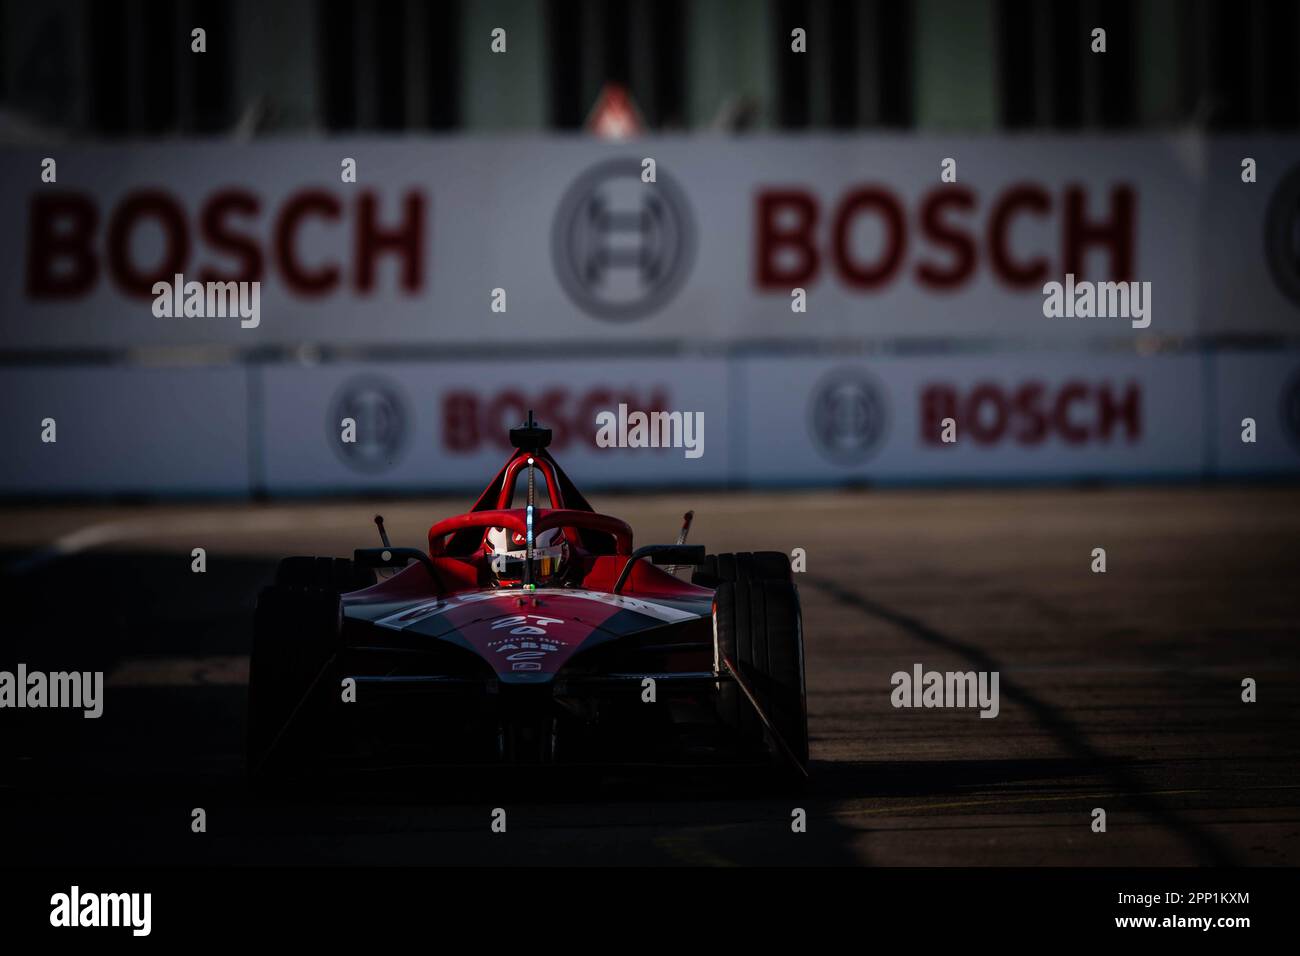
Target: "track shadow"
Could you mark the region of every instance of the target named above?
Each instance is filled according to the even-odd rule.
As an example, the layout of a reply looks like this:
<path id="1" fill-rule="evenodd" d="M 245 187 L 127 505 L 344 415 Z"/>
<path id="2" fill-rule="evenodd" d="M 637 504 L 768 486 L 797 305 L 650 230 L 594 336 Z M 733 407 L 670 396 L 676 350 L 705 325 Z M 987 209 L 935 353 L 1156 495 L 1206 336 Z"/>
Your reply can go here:
<path id="1" fill-rule="evenodd" d="M 243 757 L 247 689 L 241 685 L 192 683 L 108 688 L 103 718 L 86 721 L 79 712 L 15 711 L 0 742 L 0 839 L 16 860 L 31 863 L 447 863 L 826 864 L 861 865 L 849 833 L 809 791 L 792 793 L 759 776 L 705 770 L 535 774 L 510 772 L 432 773 L 330 779 L 280 793 L 261 794 L 248 787 Z M 256 593 L 273 575 L 274 561 L 210 557 L 206 574 L 191 573 L 188 553 L 92 553 L 23 563 L 21 572 L 0 575 L 0 599 L 9 623 L 0 652 L 0 669 L 21 661 L 33 670 L 101 670 L 110 675 L 128 658 L 247 655 Z M 485 814 L 497 805 L 511 808 L 511 841 L 492 841 Z M 191 839 L 189 814 L 200 806 L 210 815 L 212 840 Z M 793 833 L 790 814 L 798 806 L 809 810 L 807 833 Z M 15 567 L 12 555 L 0 555 L 0 566 Z M 409 841 L 393 841 L 394 831 L 410 835 Z"/>

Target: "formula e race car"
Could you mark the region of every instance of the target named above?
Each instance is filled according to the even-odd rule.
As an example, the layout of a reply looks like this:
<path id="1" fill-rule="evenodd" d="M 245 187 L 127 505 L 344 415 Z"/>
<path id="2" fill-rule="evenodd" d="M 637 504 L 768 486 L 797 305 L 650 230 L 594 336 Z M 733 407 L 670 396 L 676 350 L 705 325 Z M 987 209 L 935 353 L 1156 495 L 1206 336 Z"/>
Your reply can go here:
<path id="1" fill-rule="evenodd" d="M 684 544 L 692 515 L 686 515 L 677 543 L 634 547 L 632 530 L 622 519 L 595 512 L 547 450 L 551 432 L 530 420 L 509 433 L 515 451 L 469 512 L 437 522 L 428 532 L 428 549 L 392 547 L 378 516 L 382 547 L 356 549 L 352 558 L 286 557 L 257 601 L 249 690 L 249 768 L 256 779 L 272 779 L 313 766 L 425 767 L 454 764 L 649 765 L 756 765 L 798 778 L 805 776 L 808 753 L 801 612 L 788 560 L 779 551 L 707 555 L 703 547 Z M 693 566 L 690 584 L 672 573 Z M 525 487 L 523 506 L 515 506 L 517 486 Z"/>

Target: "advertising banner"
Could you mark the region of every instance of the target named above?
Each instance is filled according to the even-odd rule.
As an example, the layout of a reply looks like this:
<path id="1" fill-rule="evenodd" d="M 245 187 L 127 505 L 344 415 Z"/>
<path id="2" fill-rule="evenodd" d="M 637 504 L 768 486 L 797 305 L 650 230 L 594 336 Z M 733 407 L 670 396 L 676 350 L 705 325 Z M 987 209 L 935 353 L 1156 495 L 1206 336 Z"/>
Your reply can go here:
<path id="1" fill-rule="evenodd" d="M 510 454 L 508 430 L 525 420 L 530 409 L 553 432 L 552 453 L 581 485 L 643 487 L 723 483 L 731 472 L 727 364 L 721 360 L 613 360 L 594 362 L 516 359 L 489 362 L 340 364 L 309 367 L 273 366 L 261 370 L 263 472 L 266 488 L 273 494 L 377 489 L 414 491 L 481 488 Z M 650 446 L 662 433 L 618 427 L 635 413 L 681 413 L 670 425 L 669 441 Z M 614 416 L 607 446 L 600 447 L 597 418 L 603 411 Z M 348 420 L 355 426 L 345 437 Z"/>
<path id="2" fill-rule="evenodd" d="M 169 144 L 59 148 L 55 182 L 40 178 L 46 151 L 18 150 L 0 154 L 0 213 L 11 233 L 0 269 L 0 349 L 122 348 L 215 344 L 242 348 L 333 344 L 529 350 L 535 343 L 637 347 L 647 342 L 715 345 L 930 337 L 1044 339 L 1074 343 L 1196 331 L 1199 179 L 1173 140 L 1159 137 L 1020 137 L 1010 150 L 1005 140 L 881 135 L 865 137 L 659 137 L 618 145 L 562 137 Z M 1113 283 L 1108 299 L 1143 293 L 1144 316 L 1045 317 L 1043 286 L 1069 277 L 1079 285 Z"/>
<path id="3" fill-rule="evenodd" d="M 55 367 L 5 370 L 0 390 L 6 408 L 0 438 L 10 451 L 0 472 L 0 493 L 11 495 L 411 493 L 477 490 L 509 454 L 507 431 L 532 412 L 555 433 L 551 450 L 576 479 L 589 488 L 810 485 L 879 482 L 1177 479 L 1300 474 L 1300 352 L 1245 352 L 1086 356 L 1033 352 L 936 356 L 659 358 L 602 360 L 516 359 L 464 362 L 275 363 L 223 368 Z"/>
<path id="4" fill-rule="evenodd" d="M 1202 411 L 1203 360 L 1197 355 L 1068 357 L 1027 353 L 984 357 L 746 360 L 740 373 L 748 434 L 741 444 L 748 456 L 741 467 L 754 483 L 838 483 L 848 481 L 1002 480 L 1178 477 L 1199 475 L 1205 466 Z"/>

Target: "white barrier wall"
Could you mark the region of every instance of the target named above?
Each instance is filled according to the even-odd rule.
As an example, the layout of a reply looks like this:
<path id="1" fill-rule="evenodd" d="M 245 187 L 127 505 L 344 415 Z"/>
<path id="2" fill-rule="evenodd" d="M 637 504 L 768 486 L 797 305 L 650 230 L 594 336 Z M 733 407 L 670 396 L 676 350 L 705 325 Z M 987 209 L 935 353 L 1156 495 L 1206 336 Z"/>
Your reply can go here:
<path id="1" fill-rule="evenodd" d="M 1299 351 L 1082 356 L 1028 352 L 959 356 L 541 360 L 250 365 L 238 368 L 61 367 L 5 371 L 0 378 L 0 441 L 8 452 L 0 466 L 0 494 L 270 494 L 462 491 L 482 486 L 508 454 L 507 431 L 532 409 L 555 433 L 552 451 L 578 482 L 595 488 L 889 482 L 1112 479 L 1129 480 L 1300 475 L 1300 355 Z M 622 404 L 632 411 L 703 412 L 702 455 L 691 457 L 685 448 L 596 448 L 596 415 Z M 42 422 L 55 419 L 57 443 L 41 442 Z M 1241 441 L 1245 418 L 1255 420 L 1255 443 Z M 343 442 L 343 419 L 355 422 L 355 442 Z M 946 418 L 957 441 L 944 442 Z"/>
<path id="2" fill-rule="evenodd" d="M 556 452 L 579 480 L 607 486 L 1297 475 L 1300 466 L 1294 372 L 1300 328 L 1300 137 L 941 137 L 659 137 L 616 145 L 564 137 L 179 143 L 53 147 L 0 153 L 0 216 L 8 224 L 0 270 L 0 494 L 420 492 L 478 486 L 501 462 L 505 431 L 531 408 L 557 432 Z M 647 411 L 705 412 L 705 453 L 697 460 L 676 450 L 597 450 L 574 435 L 595 433 L 594 413 L 623 399 Z M 1135 329 L 1127 318 L 1045 318 L 1042 285 L 1069 272 L 1091 281 L 1149 281 L 1151 326 Z M 237 317 L 155 317 L 149 285 L 180 272 L 187 280 L 260 282 L 259 323 L 246 329 Z M 229 367 L 159 368 L 137 363 L 179 354 L 230 362 Z M 353 356 L 351 363 L 295 364 L 291 355 Z M 355 418 L 359 440 L 341 446 L 338 421 Z M 58 443 L 39 443 L 42 418 L 58 420 Z M 944 444 L 935 427 L 953 417 L 958 441 Z M 58 181 L 41 182 L 41 159 L 53 154 Z M 1256 418 L 1257 442 L 1239 441 L 1244 417 Z M 791 288 L 805 289 L 807 312 L 791 311 Z M 343 159 L 356 160 L 357 182 L 340 182 Z M 122 365 L 77 366 L 87 351 Z M 956 160 L 956 182 L 940 179 L 945 158 Z M 1242 160 L 1253 159 L 1255 182 L 1242 181 Z"/>
<path id="3" fill-rule="evenodd" d="M 250 487 L 250 429 L 255 414 L 248 401 L 247 375 L 242 368 L 37 367 L 0 369 L 0 449 L 0 493 L 11 495 L 97 495 L 127 493 L 201 494 L 248 494 Z M 54 419 L 53 442 L 42 441 L 45 419 Z"/>

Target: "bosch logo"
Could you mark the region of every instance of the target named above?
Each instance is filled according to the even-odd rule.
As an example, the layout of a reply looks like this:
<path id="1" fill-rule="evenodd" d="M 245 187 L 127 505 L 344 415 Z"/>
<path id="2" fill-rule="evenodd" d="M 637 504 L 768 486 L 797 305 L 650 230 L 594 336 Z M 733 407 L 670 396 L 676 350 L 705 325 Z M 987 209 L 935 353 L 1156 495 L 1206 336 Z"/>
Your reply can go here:
<path id="1" fill-rule="evenodd" d="M 1288 173 L 1274 193 L 1267 212 L 1265 228 L 1265 254 L 1278 288 L 1295 304 L 1300 306 L 1300 165 Z"/>
<path id="2" fill-rule="evenodd" d="M 856 369 L 842 369 L 831 372 L 822 379 L 813 391 L 809 412 L 809 427 L 816 446 L 826 458 L 838 464 L 857 464 L 869 458 L 880 444 L 886 429 L 887 411 L 883 392 L 868 375 Z"/>
<path id="3" fill-rule="evenodd" d="M 1073 378 L 1062 382 L 1028 381 L 1010 386 L 985 380 L 967 387 L 949 383 L 930 383 L 920 389 L 920 440 L 927 445 L 943 447 L 943 421 L 953 419 L 962 438 L 982 447 L 1011 443 L 1033 447 L 1053 440 L 1069 445 L 1136 443 L 1143 437 L 1143 392 L 1138 382 L 1095 382 Z"/>
<path id="4" fill-rule="evenodd" d="M 570 187 L 561 200 L 553 226 L 552 249 L 555 271 L 568 296 L 583 310 L 598 318 L 616 321 L 634 320 L 648 316 L 668 303 L 679 290 L 691 268 L 694 255 L 694 227 L 686 197 L 672 179 L 659 170 L 656 183 L 642 183 L 640 160 L 630 158 L 607 161 L 588 170 Z"/>
<path id="5" fill-rule="evenodd" d="M 326 424 L 328 439 L 345 463 L 359 471 L 372 473 L 386 470 L 393 465 L 405 450 L 408 431 L 408 415 L 405 401 L 397 388 L 388 380 L 371 376 L 363 376 L 349 381 L 340 389 L 331 405 L 331 412 Z M 340 438 L 343 419 L 355 421 L 354 440 L 346 441 Z"/>

